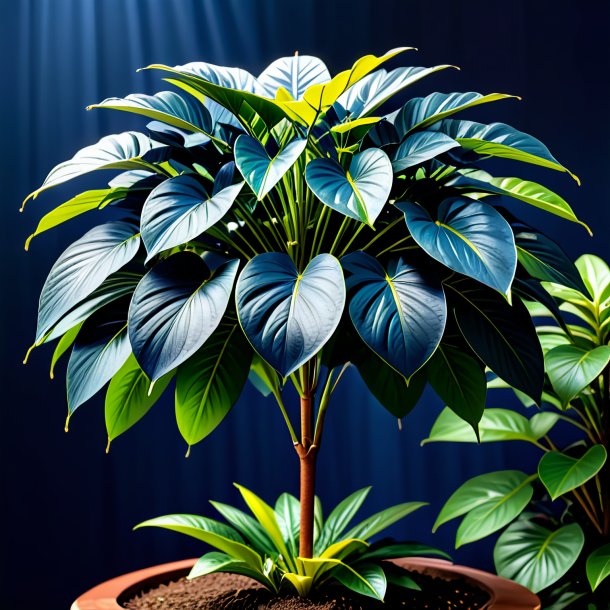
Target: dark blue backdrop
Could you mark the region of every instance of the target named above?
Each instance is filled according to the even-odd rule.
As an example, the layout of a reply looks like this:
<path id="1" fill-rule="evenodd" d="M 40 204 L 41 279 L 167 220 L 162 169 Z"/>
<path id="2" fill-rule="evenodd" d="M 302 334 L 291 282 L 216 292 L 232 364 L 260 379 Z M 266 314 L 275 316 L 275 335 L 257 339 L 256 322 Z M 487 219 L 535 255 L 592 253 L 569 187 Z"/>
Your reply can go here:
<path id="1" fill-rule="evenodd" d="M 50 381 L 47 372 L 50 349 L 39 349 L 25 368 L 20 362 L 33 336 L 38 292 L 55 256 L 86 229 L 86 220 L 39 238 L 26 256 L 22 244 L 41 215 L 74 192 L 72 186 L 39 197 L 22 216 L 17 212 L 21 199 L 41 182 L 49 168 L 103 135 L 141 124 L 137 119 L 100 111 L 85 113 L 84 106 L 104 98 L 164 88 L 156 75 L 134 71 L 154 61 L 173 65 L 199 60 L 246 67 L 256 74 L 277 56 L 299 52 L 320 55 L 334 72 L 348 66 L 359 56 L 401 45 L 418 46 L 421 51 L 406 58 L 421 65 L 458 64 L 463 72 L 436 74 L 415 90 L 419 92 L 462 90 L 521 94 L 523 102 L 506 101 L 477 116 L 508 122 L 545 140 L 559 159 L 583 179 L 580 189 L 565 175 L 531 169 L 529 177 L 543 179 L 565 196 L 596 232 L 592 240 L 577 226 L 525 210 L 526 217 L 544 226 L 574 256 L 586 250 L 607 256 L 608 193 L 605 185 L 610 158 L 608 4 L 548 1 L 312 0 L 2 0 L 0 13 L 2 68 L 1 259 L 1 477 L 0 606 L 9 609 L 65 609 L 78 593 L 104 578 L 149 564 L 197 555 L 200 546 L 179 536 L 157 531 L 130 532 L 132 525 L 148 517 L 172 511 L 202 512 L 208 499 L 237 500 L 230 483 L 237 480 L 270 500 L 284 490 L 297 491 L 297 462 L 277 409 L 249 389 L 220 428 L 184 459 L 185 446 L 175 427 L 170 400 L 163 401 L 134 429 L 116 441 L 109 456 L 104 455 L 105 437 L 101 399 L 80 408 L 68 435 L 63 432 L 65 409 L 63 377 Z M 427 500 L 433 505 L 395 529 L 396 536 L 415 537 L 450 549 L 454 528 L 447 526 L 433 539 L 429 528 L 443 500 L 465 477 L 510 465 L 527 465 L 529 453 L 520 446 L 455 447 L 443 445 L 418 447 L 441 405 L 430 392 L 398 432 L 396 422 L 365 393 L 357 375 L 351 372 L 329 416 L 326 443 L 320 459 L 319 493 L 328 506 L 361 485 L 375 484 L 370 510 L 405 500 Z M 490 543 L 477 543 L 456 552 L 457 560 L 489 568 Z"/>

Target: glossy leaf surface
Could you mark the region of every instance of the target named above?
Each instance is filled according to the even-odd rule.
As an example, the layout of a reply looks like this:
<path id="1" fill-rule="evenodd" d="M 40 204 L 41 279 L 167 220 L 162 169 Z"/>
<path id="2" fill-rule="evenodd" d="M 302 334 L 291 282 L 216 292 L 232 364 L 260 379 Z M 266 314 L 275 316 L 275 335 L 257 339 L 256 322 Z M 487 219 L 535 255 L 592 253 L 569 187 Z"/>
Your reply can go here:
<path id="1" fill-rule="evenodd" d="M 268 96 L 274 98 L 278 96 L 278 89 L 283 88 L 293 100 L 301 100 L 307 88 L 313 85 L 326 83 L 332 79 L 324 63 L 319 58 L 306 55 L 296 55 L 277 59 L 271 63 L 259 76 L 257 80 Z"/>
<path id="2" fill-rule="evenodd" d="M 588 580 L 593 591 L 610 575 L 610 544 L 606 544 L 598 548 L 588 556 L 586 564 L 586 571 Z"/>
<path id="3" fill-rule="evenodd" d="M 457 142 L 445 134 L 439 132 L 427 131 L 423 131 L 408 136 L 403 140 L 393 156 L 392 167 L 394 172 L 399 172 L 429 160 L 456 147 L 460 147 Z"/>

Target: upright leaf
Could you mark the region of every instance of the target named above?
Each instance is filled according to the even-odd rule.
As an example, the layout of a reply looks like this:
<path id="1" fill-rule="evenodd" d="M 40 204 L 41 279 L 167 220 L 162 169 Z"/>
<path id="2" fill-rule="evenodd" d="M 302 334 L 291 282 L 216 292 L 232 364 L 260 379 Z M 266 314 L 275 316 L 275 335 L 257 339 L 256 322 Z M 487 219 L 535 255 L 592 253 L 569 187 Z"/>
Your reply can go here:
<path id="1" fill-rule="evenodd" d="M 316 57 L 305 55 L 295 55 L 280 58 L 271 63 L 259 76 L 257 80 L 268 96 L 274 98 L 279 96 L 279 90 L 283 89 L 291 97 L 287 99 L 300 100 L 308 88 L 313 85 L 326 83 L 332 79 L 323 61 Z"/>
<path id="2" fill-rule="evenodd" d="M 345 285 L 341 268 L 337 259 L 328 254 L 321 254 L 314 258 L 300 274 L 288 255 L 280 253 L 264 253 L 253 258 L 245 267 L 238 280 L 236 290 L 236 300 L 239 319 L 246 335 L 258 353 L 284 377 L 288 376 L 318 352 L 334 332 L 341 318 L 345 300 Z"/>
<path id="3" fill-rule="evenodd" d="M 593 592 L 610 574 L 610 544 L 605 544 L 592 552 L 587 558 L 586 567 L 587 577 Z"/>
<path id="4" fill-rule="evenodd" d="M 416 133 L 406 137 L 401 143 L 394 154 L 392 164 L 393 171 L 397 173 L 414 166 L 429 160 L 454 148 L 460 146 L 457 142 L 445 134 L 438 132 L 425 131 Z"/>

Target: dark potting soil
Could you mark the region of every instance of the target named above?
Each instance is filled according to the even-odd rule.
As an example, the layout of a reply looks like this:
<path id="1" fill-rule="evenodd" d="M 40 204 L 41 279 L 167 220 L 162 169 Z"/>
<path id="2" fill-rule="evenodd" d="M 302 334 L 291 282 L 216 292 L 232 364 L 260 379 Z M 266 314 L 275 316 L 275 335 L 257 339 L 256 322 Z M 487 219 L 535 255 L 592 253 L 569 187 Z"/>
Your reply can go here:
<path id="1" fill-rule="evenodd" d="M 469 610 L 480 608 L 489 600 L 489 595 L 466 580 L 460 578 L 449 580 L 408 572 L 410 576 L 421 586 L 422 592 L 389 586 L 383 603 L 355 594 L 334 586 L 329 586 L 320 591 L 311 600 L 289 595 L 274 596 L 251 579 L 238 575 L 221 573 L 208 575 L 189 581 L 183 578 L 141 593 L 121 604 L 129 610 L 389 610 L 405 608 L 413 609 L 446 610 L 454 609 Z"/>

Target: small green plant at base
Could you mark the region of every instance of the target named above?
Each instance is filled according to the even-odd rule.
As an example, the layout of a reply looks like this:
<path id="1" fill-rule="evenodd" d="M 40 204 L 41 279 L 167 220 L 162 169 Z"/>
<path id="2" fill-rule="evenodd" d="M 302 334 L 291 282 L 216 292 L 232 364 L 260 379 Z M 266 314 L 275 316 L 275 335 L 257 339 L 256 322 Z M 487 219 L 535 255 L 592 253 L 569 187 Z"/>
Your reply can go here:
<path id="1" fill-rule="evenodd" d="M 418 590 L 419 586 L 405 573 L 385 560 L 412 556 L 433 555 L 450 559 L 445 552 L 417 543 L 396 543 L 385 541 L 369 544 L 368 540 L 426 504 L 414 502 L 397 505 L 384 510 L 347 529 L 371 489 L 364 488 L 347 497 L 324 520 L 320 502 L 316 498 L 315 513 L 314 552 L 312 558 L 303 558 L 298 555 L 299 540 L 300 506 L 296 497 L 286 493 L 281 495 L 273 508 L 247 489 L 236 485 L 254 517 L 226 504 L 211 502 L 229 525 L 208 518 L 191 515 L 170 515 L 153 519 L 140 524 L 138 528 L 151 526 L 164 528 L 182 533 L 200 540 L 218 549 L 201 557 L 190 571 L 189 579 L 216 572 L 231 572 L 251 577 L 276 594 L 282 588 L 294 589 L 301 596 L 307 596 L 311 590 L 327 582 L 336 581 L 359 594 L 383 601 L 388 583 Z"/>
<path id="2" fill-rule="evenodd" d="M 610 576 L 610 477 L 607 462 L 610 407 L 610 267 L 597 256 L 583 255 L 576 262 L 576 268 L 562 265 L 564 285 L 544 283 L 549 299 L 546 304 L 528 303 L 530 312 L 539 323 L 537 330 L 545 357 L 546 374 L 541 408 L 529 418 L 511 409 L 487 408 L 479 424 L 480 442 L 523 441 L 535 445 L 542 453 L 535 472 L 505 471 L 480 475 L 463 484 L 448 500 L 438 517 L 435 527 L 462 516 L 456 539 L 456 548 L 504 529 L 495 546 L 494 561 L 499 574 L 515 580 L 542 594 L 548 610 L 559 610 L 577 602 L 583 607 L 606 609 L 610 588 L 606 579 Z M 471 431 L 446 408 L 437 419 L 426 441 L 477 442 Z M 559 423 L 564 423 L 562 450 L 554 436 Z M 531 400 L 516 390 L 517 395 L 526 407 L 534 408 Z M 493 379 L 489 385 L 495 388 L 510 387 L 499 379 Z M 569 440 L 565 441 L 566 429 L 570 432 Z"/>
<path id="3" fill-rule="evenodd" d="M 280 552 L 283 562 L 294 560 L 293 584 L 321 578 L 330 564 L 314 569 L 316 530 L 315 477 L 327 412 L 337 385 L 353 363 L 371 392 L 394 417 L 403 418 L 416 406 L 427 382 L 476 433 L 486 402 L 486 366 L 537 402 L 543 387 L 543 356 L 522 298 L 541 294 L 540 284 L 555 267 L 554 252 L 538 252 L 544 234 L 530 227 L 526 233 L 500 200 L 518 201 L 582 225 L 565 199 L 540 184 L 514 176 L 493 176 L 481 168 L 490 157 L 571 174 L 538 139 L 503 123 L 484 124 L 455 117 L 460 113 L 516 96 L 496 93 L 434 93 L 397 102 L 411 84 L 453 66 L 385 68 L 412 48 L 397 48 L 379 56 L 367 55 L 333 77 L 319 58 L 299 55 L 277 59 L 257 77 L 242 69 L 197 62 L 179 66 L 152 65 L 178 90 L 107 99 L 92 107 L 132 113 L 150 120 L 145 129 L 107 136 L 54 168 L 29 200 L 72 179 L 103 170 L 121 170 L 103 189 L 82 192 L 46 214 L 28 240 L 83 214 L 114 213 L 111 220 L 97 225 L 61 253 L 42 288 L 34 348 L 57 339 L 51 369 L 67 353 L 68 422 L 82 405 L 106 386 L 105 413 L 109 444 L 139 421 L 174 382 L 176 423 L 189 449 L 213 432 L 235 404 L 248 380 L 276 401 L 300 465 L 299 554 Z M 355 542 L 337 553 L 356 557 L 363 544 Z M 298 405 L 285 404 L 287 385 L 298 392 Z M 349 568 L 327 572 L 349 581 Z"/>

